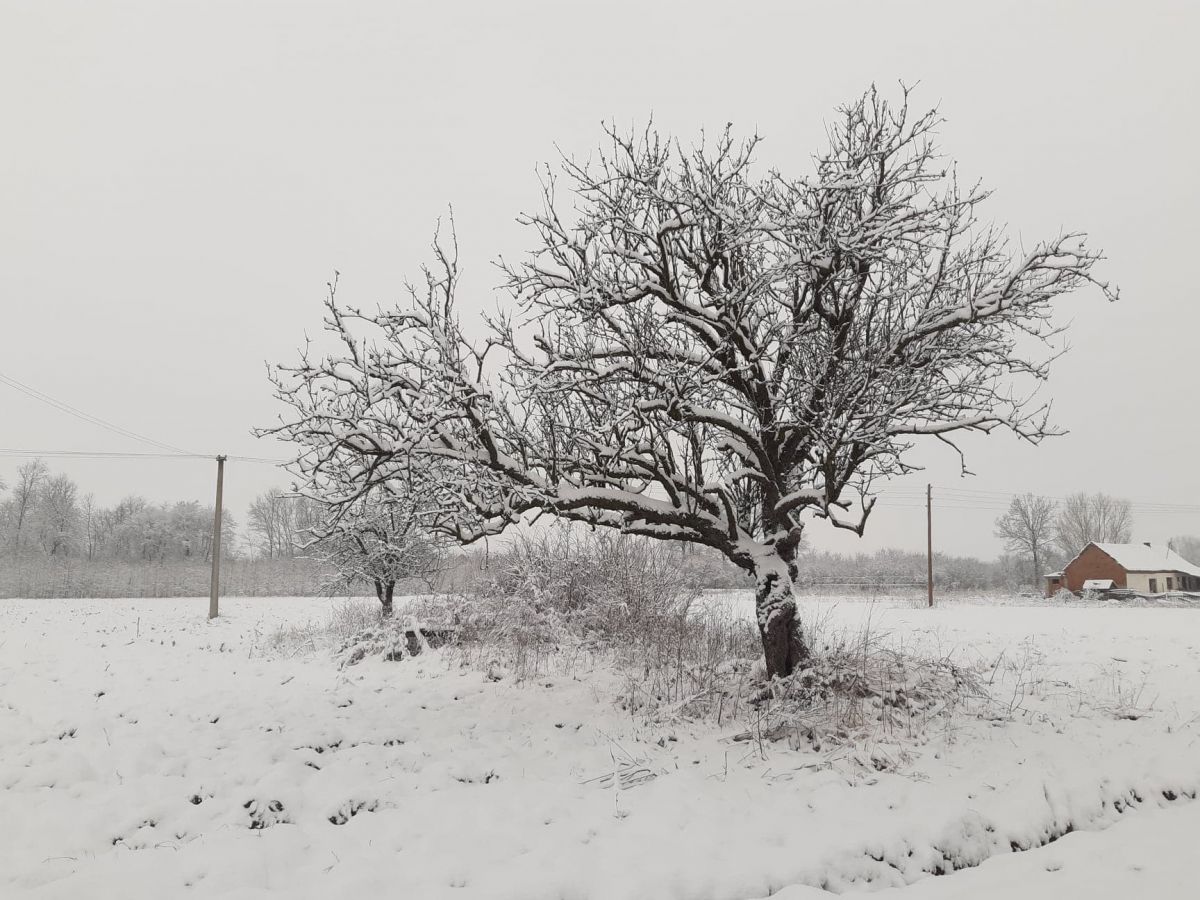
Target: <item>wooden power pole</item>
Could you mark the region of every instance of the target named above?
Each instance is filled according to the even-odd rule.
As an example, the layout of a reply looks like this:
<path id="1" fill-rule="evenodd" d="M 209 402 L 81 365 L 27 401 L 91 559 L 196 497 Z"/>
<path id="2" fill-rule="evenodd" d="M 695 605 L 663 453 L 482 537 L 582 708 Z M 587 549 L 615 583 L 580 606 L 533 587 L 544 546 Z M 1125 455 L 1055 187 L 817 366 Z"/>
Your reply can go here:
<path id="1" fill-rule="evenodd" d="M 933 558 L 932 523 L 931 484 L 927 484 L 927 573 L 928 607 L 932 608 L 934 604 Z"/>
<path id="2" fill-rule="evenodd" d="M 217 475 L 215 508 L 212 545 L 212 563 L 210 589 L 209 619 L 217 617 L 218 612 L 222 518 L 223 470 L 226 459 L 225 455 L 218 455 L 216 459 L 217 463 Z"/>

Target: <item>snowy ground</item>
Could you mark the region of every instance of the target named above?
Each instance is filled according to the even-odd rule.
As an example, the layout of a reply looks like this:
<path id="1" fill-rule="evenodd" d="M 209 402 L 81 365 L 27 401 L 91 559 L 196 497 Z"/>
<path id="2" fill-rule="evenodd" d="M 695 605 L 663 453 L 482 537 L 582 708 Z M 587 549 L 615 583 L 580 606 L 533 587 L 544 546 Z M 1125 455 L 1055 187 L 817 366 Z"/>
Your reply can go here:
<path id="1" fill-rule="evenodd" d="M 941 898 L 1195 897 L 1195 843 L 1200 837 L 1200 750 L 1200 610 L 953 605 L 925 611 L 904 604 L 806 599 L 805 615 L 829 632 L 868 625 L 890 641 L 979 665 L 995 701 L 989 711 L 934 725 L 922 744 L 906 744 L 885 733 L 858 754 L 790 750 L 781 744 L 730 741 L 746 725 L 648 724 L 613 705 L 620 678 L 576 663 L 535 682 L 496 681 L 440 652 L 396 664 L 371 660 L 340 673 L 326 654 L 272 649 L 269 638 L 282 625 L 324 620 L 328 601 L 225 600 L 221 619 L 207 622 L 205 600 L 95 601 L 0 601 L 0 897 L 362 897 L 711 900 L 829 897 L 827 890 L 882 890 L 882 895 Z M 897 771 L 873 771 L 871 755 L 905 756 Z"/>

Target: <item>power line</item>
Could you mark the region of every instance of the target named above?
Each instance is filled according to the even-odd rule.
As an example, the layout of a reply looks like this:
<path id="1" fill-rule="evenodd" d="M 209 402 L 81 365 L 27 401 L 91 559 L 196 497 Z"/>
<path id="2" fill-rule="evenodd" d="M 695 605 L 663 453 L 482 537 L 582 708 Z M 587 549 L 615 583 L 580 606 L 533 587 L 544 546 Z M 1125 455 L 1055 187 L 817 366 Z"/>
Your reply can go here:
<path id="1" fill-rule="evenodd" d="M 33 450 L 10 448 L 0 448 L 0 455 L 23 457 L 62 457 L 85 458 L 145 458 L 168 459 L 208 459 L 213 458 L 205 455 L 189 453 L 165 452 L 156 453 L 125 451 L 48 450 L 43 449 Z"/>
<path id="2" fill-rule="evenodd" d="M 1130 505 L 1135 509 L 1162 512 L 1195 512 L 1200 511 L 1200 504 L 1190 503 L 1177 503 L 1142 500 L 1129 500 Z M 944 499 L 962 504 L 997 505 L 1007 506 L 1013 497 L 1018 496 L 1017 492 L 1002 494 L 997 491 L 995 495 L 978 497 L 965 494 L 951 495 Z M 1057 502 L 1067 502 L 1070 498 L 1044 495 L 1036 495 L 1045 499 Z"/>
<path id="3" fill-rule="evenodd" d="M 951 499 L 961 502 L 1003 503 L 1013 498 L 1031 492 L 1025 491 L 973 491 L 939 486 L 939 490 L 944 494 L 949 495 L 946 499 Z M 1130 500 L 1131 505 L 1138 508 L 1172 510 L 1200 510 L 1200 504 L 1137 500 Z M 1040 498 L 1058 502 L 1067 502 L 1070 498 L 1059 496 L 1036 494 Z"/>
<path id="4" fill-rule="evenodd" d="M 934 484 L 936 491 L 934 502 L 940 508 L 950 510 L 1002 511 L 1008 508 L 1013 498 L 1029 492 L 1025 491 L 1006 491 L 982 489 L 967 489 Z M 1200 515 L 1200 504 L 1166 502 L 1143 500 L 1129 500 L 1131 510 L 1143 516 L 1178 515 Z M 915 488 L 898 487 L 881 489 L 877 494 L 880 505 L 889 508 L 915 509 L 924 508 L 925 492 Z M 1058 503 L 1066 502 L 1069 498 L 1059 496 L 1037 495 L 1043 498 Z"/>
<path id="5" fill-rule="evenodd" d="M 140 434 L 78 409 L 10 376 L 0 373 L 0 382 L 28 396 L 69 415 L 117 434 L 162 449 L 181 454 L 186 454 L 190 452 L 178 447 Z"/>
<path id="6" fill-rule="evenodd" d="M 214 459 L 218 454 L 200 454 L 145 436 L 83 411 L 10 376 L 0 373 L 0 382 L 28 396 L 67 414 L 115 433 L 170 452 L 151 453 L 62 450 L 28 450 L 8 448 L 0 448 L 0 455 L 27 457 L 122 458 L 157 458 Z M 284 459 L 243 456 L 226 456 L 226 459 L 243 462 L 280 465 L 290 461 Z"/>
<path id="7" fill-rule="evenodd" d="M 32 458 L 45 457 L 60 458 L 113 459 L 155 459 L 208 460 L 215 459 L 218 454 L 202 454 L 183 451 L 173 452 L 98 451 L 86 450 L 0 448 L 0 456 Z M 938 492 L 934 497 L 934 504 L 940 508 L 950 510 L 1001 511 L 1008 508 L 1012 498 L 1028 492 L 1018 491 L 969 490 L 938 485 L 934 485 Z M 904 488 L 884 488 L 874 494 L 882 506 L 895 509 L 926 509 L 926 494 L 923 490 Z M 1200 514 L 1200 504 L 1181 504 L 1152 501 L 1130 501 L 1132 509 L 1144 515 L 1177 514 Z M 234 455 L 226 455 L 226 460 L 277 466 L 287 465 L 291 459 Z M 1042 495 L 1037 495 L 1056 502 L 1065 502 L 1068 498 Z"/>
<path id="8" fill-rule="evenodd" d="M 122 451 L 104 451 L 0 448 L 0 456 L 36 458 L 44 457 L 59 458 L 116 459 L 146 459 L 211 460 L 216 458 L 218 454 L 205 454 L 182 452 L 161 453 Z M 286 459 L 228 455 L 225 459 L 251 463 L 281 465 L 290 461 Z"/>

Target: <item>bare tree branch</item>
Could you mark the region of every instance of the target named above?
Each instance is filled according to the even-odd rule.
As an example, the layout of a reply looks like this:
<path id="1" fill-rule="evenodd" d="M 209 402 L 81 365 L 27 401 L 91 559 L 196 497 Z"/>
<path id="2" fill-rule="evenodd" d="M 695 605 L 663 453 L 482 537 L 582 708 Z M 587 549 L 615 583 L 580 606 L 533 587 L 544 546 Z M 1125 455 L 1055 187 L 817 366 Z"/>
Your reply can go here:
<path id="1" fill-rule="evenodd" d="M 480 347 L 467 340 L 456 319 L 457 249 L 453 236 L 434 242 L 434 263 L 405 305 L 368 314 L 339 306 L 331 286 L 326 325 L 344 350 L 272 370 L 277 392 L 292 412 L 273 432 L 303 448 L 293 470 L 304 479 L 326 481 L 334 505 L 351 505 L 375 486 L 423 485 L 426 526 L 463 542 L 498 533 L 530 510 L 665 539 L 697 542 L 714 548 L 758 578 L 758 617 L 771 674 L 787 674 L 806 657 L 790 590 L 803 528 L 814 517 L 862 534 L 876 483 L 915 469 L 909 452 L 916 442 L 1004 429 L 1034 443 L 1055 432 L 1039 394 L 1059 331 L 1050 318 L 1057 297 L 1089 284 L 1116 298 L 1091 272 L 1101 257 L 1070 232 L 1014 256 L 1000 231 L 977 220 L 986 191 L 962 188 L 935 146 L 938 114 L 911 115 L 907 94 L 894 106 L 873 89 L 841 110 L 811 176 L 795 179 L 754 169 L 755 138 L 739 142 L 728 130 L 689 149 L 648 129 L 629 136 L 609 127 L 601 150 L 585 163 L 568 158 L 544 179 L 542 208 L 523 217 L 535 247 L 526 260 L 500 263 L 513 307 L 488 319 L 488 337 Z"/>

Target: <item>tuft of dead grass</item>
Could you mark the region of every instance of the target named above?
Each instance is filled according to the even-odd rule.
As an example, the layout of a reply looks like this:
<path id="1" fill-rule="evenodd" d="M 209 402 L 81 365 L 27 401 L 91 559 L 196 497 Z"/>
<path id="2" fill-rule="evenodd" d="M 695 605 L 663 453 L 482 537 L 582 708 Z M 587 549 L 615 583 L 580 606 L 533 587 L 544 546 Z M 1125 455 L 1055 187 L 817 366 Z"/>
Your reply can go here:
<path id="1" fill-rule="evenodd" d="M 354 636 L 379 625 L 381 620 L 380 605 L 376 600 L 350 598 L 333 606 L 325 621 L 308 621 L 302 624 L 282 625 L 269 635 L 264 645 L 267 650 L 288 656 L 304 652 L 320 652 L 332 650 L 343 644 Z"/>
<path id="2" fill-rule="evenodd" d="M 681 700 L 667 701 L 649 689 L 647 679 L 629 678 L 620 703 L 656 720 L 705 720 L 722 727 L 735 723 L 742 727 L 730 740 L 754 744 L 763 752 L 766 744 L 784 742 L 793 750 L 807 749 L 827 754 L 870 752 L 859 761 L 867 768 L 879 770 L 901 766 L 909 758 L 905 747 L 922 741 L 935 723 L 948 721 L 967 701 L 987 699 L 986 689 L 976 670 L 953 662 L 948 656 L 920 654 L 897 647 L 891 635 L 868 626 L 853 631 L 832 629 L 827 620 L 818 620 L 808 628 L 814 652 L 810 665 L 789 677 L 768 682 L 759 658 L 732 658 L 710 668 L 700 689 Z"/>

